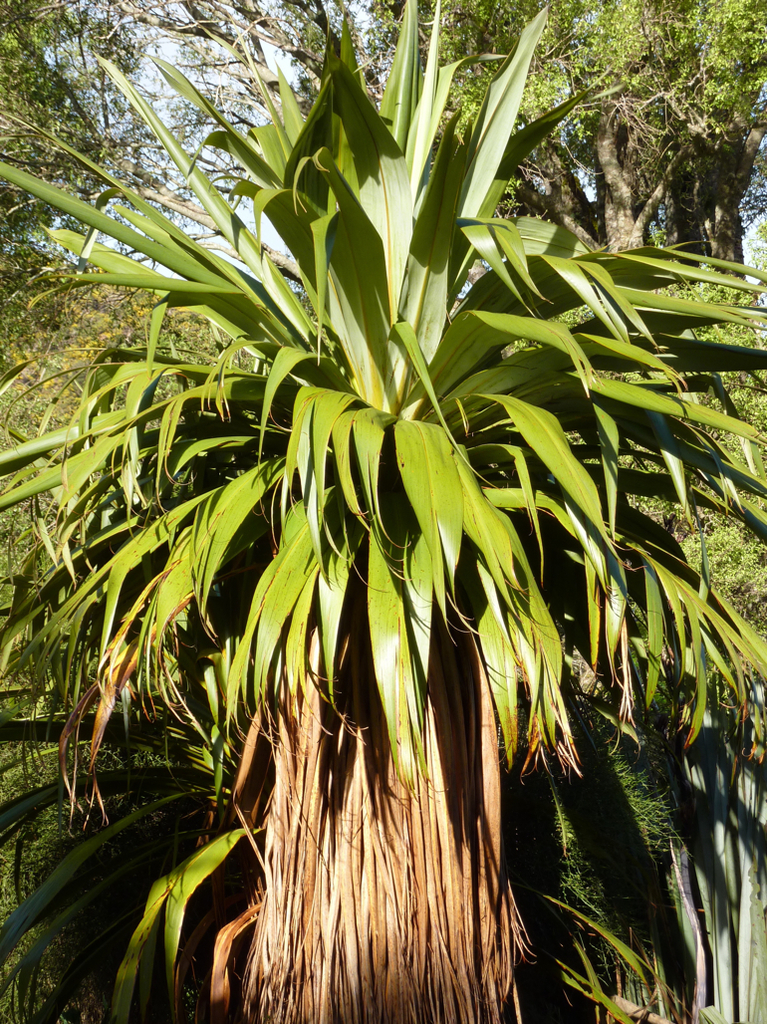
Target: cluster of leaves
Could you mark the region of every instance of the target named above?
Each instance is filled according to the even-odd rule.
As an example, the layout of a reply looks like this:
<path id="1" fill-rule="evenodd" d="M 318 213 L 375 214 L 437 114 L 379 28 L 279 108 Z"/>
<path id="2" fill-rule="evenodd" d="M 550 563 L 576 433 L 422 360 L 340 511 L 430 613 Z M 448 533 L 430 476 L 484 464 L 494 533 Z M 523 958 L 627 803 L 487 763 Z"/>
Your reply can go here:
<path id="1" fill-rule="evenodd" d="M 243 136 L 175 67 L 159 62 L 167 81 L 217 125 L 206 143 L 237 161 L 241 171 L 230 198 L 252 209 L 252 223 L 219 190 L 115 65 L 104 66 L 162 144 L 239 263 L 237 267 L 189 237 L 136 192 L 81 154 L 77 161 L 107 187 L 95 207 L 6 164 L 7 179 L 90 228 L 86 235 L 62 227 L 54 237 L 83 261 L 72 282 L 141 288 L 156 297 L 145 345 L 101 352 L 84 378 L 75 419 L 0 456 L 0 469 L 11 478 L 1 504 L 12 510 L 50 494 L 58 507 L 46 562 L 30 558 L 17 584 L 2 640 L 15 678 L 34 671 L 36 683 L 18 712 L 20 727 L 33 728 L 35 703 L 48 692 L 65 756 L 79 728 L 90 725 L 89 795 L 95 806 L 109 786 L 94 768 L 118 707 L 138 734 L 183 752 L 185 769 L 155 778 L 153 793 L 177 800 L 183 783 L 212 800 L 221 834 L 163 873 L 152 889 L 118 977 L 114 1013 L 127 1021 L 136 982 L 144 1007 L 149 996 L 148 968 L 163 921 L 170 996 L 177 1001 L 187 965 L 178 945 L 189 899 L 243 837 L 226 815 L 244 730 L 264 706 L 291 717 L 301 694 L 319 687 L 328 706 L 340 703 L 349 610 L 365 586 L 357 644 L 369 657 L 357 689 L 380 700 L 399 776 L 412 788 L 422 768 L 432 652 L 450 631 L 474 634 L 510 760 L 519 746 L 521 706 L 530 762 L 554 751 L 565 765 L 576 765 L 572 725 L 583 705 L 631 734 L 633 720 L 662 694 L 672 717 L 693 738 L 705 716 L 708 665 L 713 662 L 741 702 L 767 658 L 766 644 L 702 573 L 691 570 L 675 540 L 637 506 L 645 495 L 671 500 L 693 521 L 699 509 L 728 513 L 765 538 L 767 483 L 756 450 L 761 435 L 728 407 L 700 402 L 721 372 L 763 369 L 764 352 L 696 337 L 694 331 L 722 321 L 750 331 L 764 312 L 748 304 L 758 288 L 725 262 L 649 248 L 618 254 L 591 251 L 571 233 L 539 221 L 493 217 L 513 169 L 571 109 L 570 101 L 512 134 L 530 59 L 546 19 L 539 15 L 497 72 L 472 128 L 460 137 L 455 117 L 440 131 L 456 63 L 438 68 L 436 33 L 421 72 L 415 6 L 411 1 L 379 113 L 370 102 L 348 35 L 328 58 L 318 99 L 306 116 L 283 80 L 280 115 Z M 213 363 L 161 345 L 164 316 L 178 305 L 194 307 L 228 336 Z M 54 872 L 59 883 L 22 905 L 1 934 L 0 949 L 10 949 L 69 879 Z M 260 245 L 261 214 L 269 216 L 297 261 L 291 285 Z M 736 289 L 744 305 L 679 296 L 689 281 Z M 95 240 L 100 231 L 154 263 L 152 267 Z M 490 270 L 467 289 L 469 269 L 479 256 Z M 744 443 L 743 459 L 719 440 L 731 434 Z M 27 813 L 18 802 L 7 811 L 10 829 Z M 96 844 L 68 863 L 79 871 Z M 592 665 L 591 683 L 579 670 L 579 655 Z"/>
<path id="2" fill-rule="evenodd" d="M 102 814 L 90 812 L 80 784 L 75 787 L 81 803 L 71 819 L 66 802 L 56 738 L 61 723 L 40 730 L 36 725 L 3 731 L 0 791 L 4 812 L 0 819 L 1 904 L 3 920 L 40 889 L 48 892 L 51 905 L 27 920 L 28 935 L 6 963 L 6 984 L 0 997 L 0 1015 L 13 1016 L 14 1007 L 60 1019 L 101 1020 L 106 1012 L 127 939 L 142 916 L 146 894 L 141 886 L 148 873 L 160 877 L 194 851 L 204 819 L 205 799 L 194 799 L 194 784 L 188 773 L 189 758 L 177 758 L 177 743 L 162 725 L 143 736 L 134 724 L 129 745 L 117 732 L 99 761 L 104 813 L 115 822 L 129 819 L 127 829 L 105 830 Z M 3 380 L 2 405 L 5 446 L 11 448 L 47 429 L 66 428 L 76 412 L 84 381 L 94 358 L 108 349 L 145 342 L 153 303 L 146 294 L 102 285 L 76 290 L 60 284 L 62 268 L 24 284 L 21 272 L 6 277 L 6 295 L 0 332 L 0 347 L 8 371 Z M 0 595 L 9 603 L 16 574 L 43 558 L 39 538 L 55 528 L 55 508 L 43 495 L 0 515 L 0 532 L 6 569 Z M 172 310 L 165 319 L 158 345 L 168 351 L 196 350 L 202 358 L 215 358 L 216 344 L 208 324 L 185 310 Z M 25 699 L 34 719 L 56 721 L 56 697 L 39 693 L 32 677 L 21 675 L 14 689 L 5 688 L 4 720 L 18 712 L 18 697 Z M 174 790 L 189 797 L 179 809 L 156 802 Z M 61 863 L 65 869 L 52 887 L 48 881 Z M 28 793 L 29 814 L 16 797 Z M 94 920 L 111 923 L 103 932 L 93 927 Z M 165 1019 L 156 1007 L 153 1019 Z"/>
<path id="3" fill-rule="evenodd" d="M 127 827 L 105 834 L 105 822 L 82 805 L 72 812 L 62 801 L 57 747 L 26 741 L 4 744 L 0 766 L 0 794 L 5 812 L 0 817 L 0 913 L 8 921 L 21 903 L 38 901 L 46 892 L 50 903 L 43 914 L 28 917 L 28 933 L 6 962 L 5 982 L 0 993 L 0 1019 L 15 1019 L 19 1006 L 29 1020 L 37 1010 L 54 1019 L 101 1022 L 108 1013 L 111 992 L 128 937 L 140 918 L 145 898 L 144 881 L 148 871 L 159 876 L 193 851 L 203 822 L 202 804 L 192 796 L 178 809 L 152 800 L 153 785 L 172 768 L 162 754 L 141 749 L 123 750 L 113 744 L 102 765 L 106 811 L 112 820 L 127 821 Z M 13 810 L 20 793 L 38 797 L 33 813 L 14 820 Z M 163 1014 L 162 991 L 154 1015 L 155 1021 L 171 1020 Z M 179 831 L 179 821 L 185 822 L 186 829 Z"/>

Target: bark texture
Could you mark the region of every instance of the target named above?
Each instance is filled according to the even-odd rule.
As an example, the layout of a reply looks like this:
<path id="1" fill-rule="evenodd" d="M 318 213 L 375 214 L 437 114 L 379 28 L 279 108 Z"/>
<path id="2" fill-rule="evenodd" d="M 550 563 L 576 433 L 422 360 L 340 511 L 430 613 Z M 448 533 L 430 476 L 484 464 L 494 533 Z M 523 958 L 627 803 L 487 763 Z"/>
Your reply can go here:
<path id="1" fill-rule="evenodd" d="M 351 630 L 335 709 L 315 686 L 284 700 L 273 727 L 275 782 L 265 826 L 263 905 L 257 919 L 245 981 L 244 1019 L 292 1024 L 501 1024 L 512 987 L 514 958 L 522 951 L 523 937 L 505 870 L 500 823 L 500 784 L 497 734 L 488 686 L 473 641 L 464 634 L 457 643 L 444 632 L 432 652 L 425 714 L 424 751 L 427 776 L 417 779 L 412 791 L 397 777 L 368 649 L 354 640 L 366 634 L 362 623 Z"/>

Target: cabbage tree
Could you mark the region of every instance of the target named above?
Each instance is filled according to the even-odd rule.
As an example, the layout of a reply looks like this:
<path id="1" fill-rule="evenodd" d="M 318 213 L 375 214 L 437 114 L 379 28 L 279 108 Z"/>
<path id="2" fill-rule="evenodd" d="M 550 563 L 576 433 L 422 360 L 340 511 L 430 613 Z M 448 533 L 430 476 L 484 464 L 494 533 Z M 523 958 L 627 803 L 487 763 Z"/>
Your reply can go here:
<path id="1" fill-rule="evenodd" d="M 689 567 L 678 544 L 641 506 L 647 496 L 675 502 L 693 525 L 702 507 L 736 517 L 765 537 L 767 484 L 754 429 L 739 419 L 721 383 L 722 370 L 758 371 L 767 365 L 764 351 L 719 343 L 704 330 L 721 323 L 758 327 L 765 317 L 739 267 L 673 250 L 591 251 L 567 231 L 536 220 L 495 218 L 498 202 L 521 159 L 573 108 L 574 99 L 515 132 L 516 113 L 545 13 L 529 25 L 493 77 L 475 121 L 464 129 L 446 111 L 455 65 L 438 68 L 436 30 L 421 70 L 415 4 L 410 2 L 380 108 L 369 97 L 348 38 L 326 60 L 320 95 L 305 118 L 286 82 L 268 123 L 242 135 L 174 66 L 158 61 L 167 80 L 212 122 L 205 145 L 227 152 L 238 169 L 225 194 L 116 67 L 105 67 L 174 160 L 239 263 L 198 244 L 130 189 L 80 156 L 106 187 L 93 206 L 3 164 L 7 179 L 87 226 L 85 234 L 60 229 L 54 237 L 81 260 L 70 284 L 143 288 L 158 297 L 144 347 L 102 353 L 89 370 L 71 426 L 18 444 L 2 456 L 5 509 L 50 496 L 55 514 L 18 583 L 4 631 L 8 680 L 34 673 L 37 706 L 54 693 L 64 768 L 80 727 L 91 722 L 88 795 L 100 799 L 98 756 L 120 707 L 130 729 L 156 728 L 185 739 L 175 754 L 208 768 L 216 836 L 154 883 L 118 974 L 112 1011 L 121 1022 L 148 998 L 147 970 L 158 942 L 164 943 L 169 990 L 178 1005 L 193 949 L 183 952 L 184 919 L 191 895 L 238 851 L 245 909 L 223 900 L 204 992 L 213 1020 L 301 1022 L 500 1022 L 510 1011 L 514 965 L 526 946 L 503 856 L 499 764 L 523 755 L 529 768 L 552 759 L 577 772 L 576 729 L 599 713 L 626 731 L 659 701 L 691 739 L 705 712 L 707 671 L 716 667 L 740 702 L 767 661 L 763 642 L 703 575 Z M 225 340 L 209 363 L 158 345 L 164 315 L 174 305 L 199 310 Z M 10 949 L 46 904 L 22 905 L 0 936 L 0 952 Z M 294 266 L 278 269 L 261 246 L 265 217 L 281 235 Z M 731 289 L 728 304 L 700 301 L 699 281 Z"/>

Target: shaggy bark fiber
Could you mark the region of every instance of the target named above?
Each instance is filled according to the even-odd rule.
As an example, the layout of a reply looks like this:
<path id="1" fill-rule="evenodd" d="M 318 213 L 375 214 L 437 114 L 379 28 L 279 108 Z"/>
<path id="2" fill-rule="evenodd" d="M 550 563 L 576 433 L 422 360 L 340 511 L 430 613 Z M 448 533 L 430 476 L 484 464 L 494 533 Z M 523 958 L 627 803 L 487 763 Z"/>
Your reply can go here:
<path id="1" fill-rule="evenodd" d="M 438 631 L 431 655 L 423 739 L 426 772 L 409 789 L 397 776 L 368 649 L 354 643 L 365 629 L 351 629 L 332 706 L 315 685 L 293 696 L 283 693 L 272 736 L 276 780 L 266 817 L 263 862 L 264 900 L 256 922 L 244 987 L 244 1017 L 246 1021 L 302 1024 L 501 1024 L 511 989 L 515 956 L 522 950 L 523 937 L 505 870 L 500 823 L 499 760 L 497 733 L 487 681 L 471 636 Z"/>

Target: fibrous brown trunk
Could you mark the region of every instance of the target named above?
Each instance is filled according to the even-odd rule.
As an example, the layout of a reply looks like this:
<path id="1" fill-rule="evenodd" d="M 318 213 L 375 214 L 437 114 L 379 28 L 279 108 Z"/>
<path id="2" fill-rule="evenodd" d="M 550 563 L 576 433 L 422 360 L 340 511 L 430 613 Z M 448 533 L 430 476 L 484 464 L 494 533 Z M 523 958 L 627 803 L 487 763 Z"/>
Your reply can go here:
<path id="1" fill-rule="evenodd" d="M 276 780 L 266 818 L 263 860 L 264 901 L 257 919 L 244 986 L 244 1020 L 290 1024 L 501 1024 L 510 995 L 514 959 L 522 947 L 521 930 L 505 870 L 500 824 L 499 759 L 496 726 L 487 682 L 471 637 L 450 638 L 444 628 L 432 650 L 423 735 L 425 771 L 409 789 L 397 775 L 384 719 L 363 623 L 352 627 L 333 707 L 316 686 L 279 700 L 272 736 Z"/>

